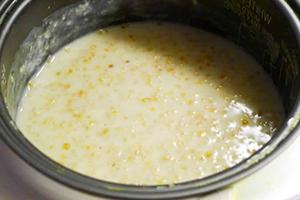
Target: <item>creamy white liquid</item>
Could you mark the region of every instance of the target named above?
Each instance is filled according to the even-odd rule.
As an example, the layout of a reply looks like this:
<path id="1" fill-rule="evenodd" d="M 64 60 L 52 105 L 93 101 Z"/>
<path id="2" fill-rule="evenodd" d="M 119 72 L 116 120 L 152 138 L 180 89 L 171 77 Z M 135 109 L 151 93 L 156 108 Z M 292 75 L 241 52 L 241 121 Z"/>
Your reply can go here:
<path id="1" fill-rule="evenodd" d="M 100 30 L 78 39 L 57 52 L 45 65 L 42 71 L 30 81 L 19 110 L 17 123 L 24 135 L 41 151 L 64 166 L 86 175 L 114 182 L 151 185 L 175 183 L 204 177 L 233 166 L 249 156 L 267 142 L 276 129 L 281 125 L 283 118 L 283 108 L 278 94 L 271 81 L 254 59 L 233 44 L 210 33 L 177 24 L 149 22 L 128 24 Z"/>

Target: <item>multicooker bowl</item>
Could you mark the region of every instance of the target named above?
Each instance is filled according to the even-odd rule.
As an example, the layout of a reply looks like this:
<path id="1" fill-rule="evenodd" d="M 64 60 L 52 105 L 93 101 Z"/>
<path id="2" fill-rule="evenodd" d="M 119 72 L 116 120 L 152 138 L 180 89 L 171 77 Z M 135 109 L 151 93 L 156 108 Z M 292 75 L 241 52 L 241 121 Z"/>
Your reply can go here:
<path id="1" fill-rule="evenodd" d="M 205 194 L 224 187 L 249 175 L 265 165 L 277 155 L 295 138 L 300 116 L 299 98 L 300 70 L 300 23 L 297 14 L 300 10 L 295 0 L 286 1 L 282 0 L 249 0 L 245 1 L 237 0 L 87 0 L 83 1 L 71 0 L 2 0 L 0 4 L 0 67 L 1 71 L 0 110 L 0 136 L 15 153 L 28 164 L 18 161 L 14 165 L 22 166 L 22 174 L 29 177 L 38 176 L 37 188 L 44 184 L 46 188 L 53 188 L 52 192 L 61 193 L 67 199 L 98 199 L 98 197 L 108 197 L 126 199 L 164 199 L 185 198 Z M 82 35 L 97 28 L 130 21 L 142 21 L 144 20 L 160 20 L 180 22 L 216 33 L 234 42 L 243 48 L 249 53 L 261 64 L 277 86 L 284 104 L 286 115 L 285 123 L 281 128 L 262 149 L 238 165 L 214 175 L 201 179 L 173 185 L 149 186 L 138 186 L 117 184 L 90 178 L 70 170 L 56 163 L 37 150 L 21 133 L 16 126 L 14 121 L 18 104 L 23 91 L 29 78 L 38 70 L 46 59 L 64 45 Z"/>

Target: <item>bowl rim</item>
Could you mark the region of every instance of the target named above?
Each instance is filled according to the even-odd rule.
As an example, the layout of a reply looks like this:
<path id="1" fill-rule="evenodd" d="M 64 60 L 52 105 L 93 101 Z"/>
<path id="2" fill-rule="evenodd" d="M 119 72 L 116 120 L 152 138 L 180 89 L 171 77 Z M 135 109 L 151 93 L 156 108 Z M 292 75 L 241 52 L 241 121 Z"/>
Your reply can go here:
<path id="1" fill-rule="evenodd" d="M 300 113 L 300 94 L 298 94 L 296 103 L 292 112 L 289 114 L 288 119 L 280 130 L 280 134 L 275 134 L 267 144 L 253 155 L 240 163 L 226 170 L 201 179 L 171 185 L 153 186 L 139 186 L 114 183 L 95 179 L 75 172 L 55 162 L 42 153 L 29 142 L 21 133 L 16 126 L 9 114 L 4 102 L 2 94 L 0 95 L 0 138 L 22 159 L 32 167 L 49 178 L 69 187 L 80 191 L 94 195 L 112 198 L 133 199 L 170 199 L 185 198 L 197 195 L 202 195 L 220 189 L 245 177 L 253 173 L 267 164 L 277 156 L 298 136 L 297 131 L 299 127 Z M 2 53 L 2 49 L 5 39 L 12 27 L 14 21 L 25 7 L 29 6 L 32 0 L 15 1 L 5 0 L 0 3 L 0 13 L 3 19 L 0 23 L 0 53 Z M 277 7 L 285 16 L 293 29 L 296 38 L 300 48 L 300 24 L 299 19 L 288 3 L 283 0 L 273 1 Z"/>

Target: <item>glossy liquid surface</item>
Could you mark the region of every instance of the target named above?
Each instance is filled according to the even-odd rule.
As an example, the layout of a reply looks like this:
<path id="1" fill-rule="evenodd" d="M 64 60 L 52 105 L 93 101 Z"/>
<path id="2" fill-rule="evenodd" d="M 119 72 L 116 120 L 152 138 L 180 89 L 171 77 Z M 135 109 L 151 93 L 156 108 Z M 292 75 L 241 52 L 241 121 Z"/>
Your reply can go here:
<path id="1" fill-rule="evenodd" d="M 253 58 L 231 43 L 210 33 L 178 24 L 166 23 L 148 22 L 127 24 L 96 31 L 76 40 L 59 51 L 47 62 L 40 73 L 30 81 L 19 110 L 17 123 L 24 135 L 39 149 L 54 160 L 67 167 L 83 174 L 97 178 L 120 183 L 141 184 L 150 185 L 175 183 L 204 177 L 235 165 L 252 154 L 268 141 L 270 137 L 283 121 L 283 108 L 278 94 L 272 82 Z"/>

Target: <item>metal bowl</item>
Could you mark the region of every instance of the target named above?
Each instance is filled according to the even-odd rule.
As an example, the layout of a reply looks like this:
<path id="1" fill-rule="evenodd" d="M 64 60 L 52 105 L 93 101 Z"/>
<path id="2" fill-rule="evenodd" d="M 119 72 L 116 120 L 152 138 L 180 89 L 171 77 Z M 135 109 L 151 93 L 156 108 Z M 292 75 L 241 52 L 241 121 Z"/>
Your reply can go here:
<path id="1" fill-rule="evenodd" d="M 56 191 L 65 192 L 66 196 L 76 195 L 82 199 L 101 197 L 106 197 L 126 199 L 164 199 L 185 198 L 197 195 L 202 195 L 224 187 L 237 181 L 249 175 L 264 166 L 282 151 L 289 143 L 295 139 L 300 115 L 299 99 L 300 69 L 299 63 L 300 59 L 300 23 L 296 13 L 300 10 L 296 2 L 280 0 L 274 1 L 265 0 L 259 1 L 251 0 L 247 1 L 231 0 L 133 0 L 87 0 L 83 1 L 69 0 L 2 0 L 0 4 L 0 67 L 1 71 L 0 110 L 0 135 L 7 145 L 34 170 L 30 169 L 39 176 L 55 185 Z M 51 55 L 64 45 L 84 34 L 98 28 L 126 22 L 145 20 L 162 20 L 183 23 L 213 32 L 235 42 L 256 59 L 262 65 L 277 87 L 285 107 L 286 117 L 284 124 L 266 145 L 252 156 L 233 167 L 216 174 L 200 179 L 173 185 L 145 186 L 138 186 L 118 184 L 98 180 L 79 174 L 64 167 L 53 161 L 39 151 L 24 137 L 15 124 L 16 111 L 25 86 L 32 75 L 39 70 L 43 62 Z"/>

